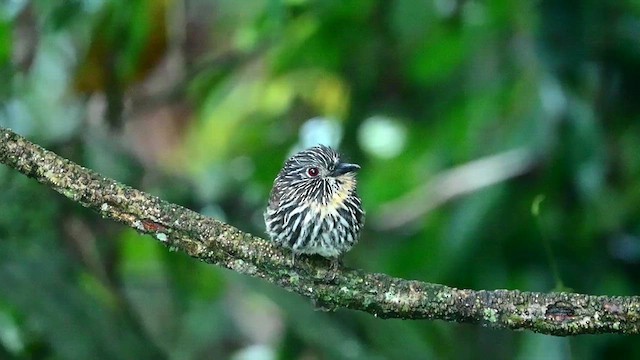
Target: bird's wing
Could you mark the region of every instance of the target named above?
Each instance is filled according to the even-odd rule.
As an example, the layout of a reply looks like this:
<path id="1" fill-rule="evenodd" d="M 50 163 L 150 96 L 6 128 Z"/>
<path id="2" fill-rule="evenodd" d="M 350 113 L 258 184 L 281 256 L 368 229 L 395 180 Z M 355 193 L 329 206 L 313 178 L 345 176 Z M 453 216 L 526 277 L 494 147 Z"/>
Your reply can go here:
<path id="1" fill-rule="evenodd" d="M 281 185 L 276 181 L 271 191 L 269 199 L 269 207 L 275 208 L 279 207 L 280 201 L 282 194 Z"/>

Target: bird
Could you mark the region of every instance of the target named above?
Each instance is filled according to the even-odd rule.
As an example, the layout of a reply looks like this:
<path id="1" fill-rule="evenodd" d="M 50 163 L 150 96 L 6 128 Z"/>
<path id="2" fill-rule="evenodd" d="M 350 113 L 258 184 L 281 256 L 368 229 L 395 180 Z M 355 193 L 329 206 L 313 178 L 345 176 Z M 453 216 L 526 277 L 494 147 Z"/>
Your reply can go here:
<path id="1" fill-rule="evenodd" d="M 341 262 L 342 255 L 351 249 L 359 240 L 361 230 L 364 225 L 365 215 L 361 199 L 357 193 L 356 173 L 360 169 L 359 165 L 342 161 L 339 153 L 330 147 L 323 145 L 318 145 L 296 153 L 289 158 L 275 178 L 264 217 L 267 233 L 273 242 L 292 251 L 292 265 L 299 254 L 312 255 L 316 254 L 331 260 L 331 269 L 337 269 Z"/>

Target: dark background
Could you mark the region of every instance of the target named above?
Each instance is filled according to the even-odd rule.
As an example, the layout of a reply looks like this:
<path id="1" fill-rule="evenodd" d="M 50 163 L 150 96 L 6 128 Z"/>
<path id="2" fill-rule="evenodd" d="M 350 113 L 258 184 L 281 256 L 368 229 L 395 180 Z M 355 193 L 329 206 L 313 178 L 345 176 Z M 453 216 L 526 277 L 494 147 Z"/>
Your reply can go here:
<path id="1" fill-rule="evenodd" d="M 266 0 L 258 1 L 96 0 L 0 1 L 0 123 L 59 154 L 110 177 L 259 235 L 263 234 L 262 214 L 273 179 L 288 154 L 321 141 L 339 148 L 350 161 L 360 163 L 359 190 L 368 213 L 363 239 L 345 258 L 346 265 L 406 278 L 476 289 L 564 290 L 603 295 L 639 294 L 640 230 L 640 2 L 628 0 L 575 1 L 353 0 Z M 104 219 L 10 169 L 0 165 L 0 359 L 213 359 L 405 359 L 409 358 L 588 359 L 640 357 L 637 337 L 602 335 L 563 338 L 432 321 L 381 320 L 367 314 L 341 310 L 334 313 L 316 312 L 308 301 L 269 284 L 192 260 L 128 229 Z"/>

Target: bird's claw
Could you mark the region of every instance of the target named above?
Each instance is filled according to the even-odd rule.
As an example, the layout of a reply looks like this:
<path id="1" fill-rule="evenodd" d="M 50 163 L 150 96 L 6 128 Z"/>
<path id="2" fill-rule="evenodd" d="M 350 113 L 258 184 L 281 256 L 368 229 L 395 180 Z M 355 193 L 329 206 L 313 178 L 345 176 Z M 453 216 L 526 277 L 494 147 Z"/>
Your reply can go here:
<path id="1" fill-rule="evenodd" d="M 331 260 L 330 266 L 324 276 L 324 281 L 328 283 L 335 283 L 338 273 L 342 264 L 342 262 L 340 258 L 336 258 Z"/>

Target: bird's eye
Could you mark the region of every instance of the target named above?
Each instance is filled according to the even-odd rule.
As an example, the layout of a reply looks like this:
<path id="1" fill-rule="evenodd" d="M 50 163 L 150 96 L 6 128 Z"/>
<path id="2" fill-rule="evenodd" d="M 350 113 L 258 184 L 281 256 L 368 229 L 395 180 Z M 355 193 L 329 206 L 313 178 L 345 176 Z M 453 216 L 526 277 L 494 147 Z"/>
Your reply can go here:
<path id="1" fill-rule="evenodd" d="M 319 169 L 316 167 L 311 167 L 307 169 L 307 174 L 312 177 L 315 177 L 319 175 Z"/>

